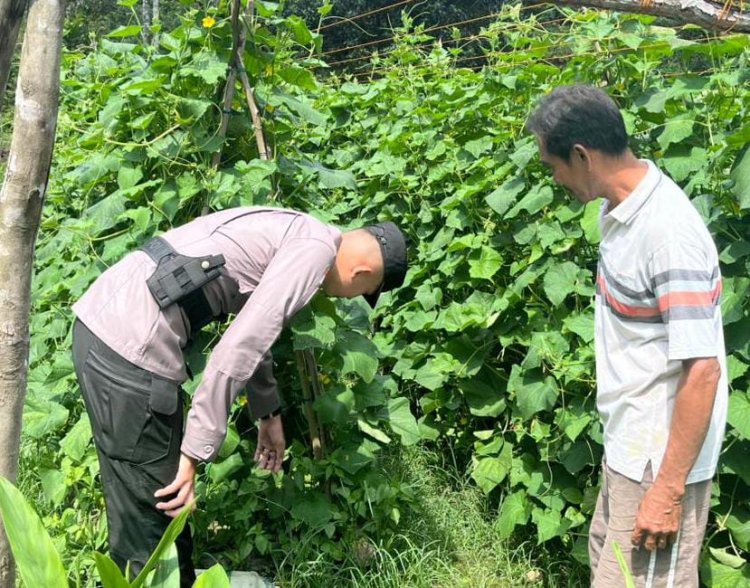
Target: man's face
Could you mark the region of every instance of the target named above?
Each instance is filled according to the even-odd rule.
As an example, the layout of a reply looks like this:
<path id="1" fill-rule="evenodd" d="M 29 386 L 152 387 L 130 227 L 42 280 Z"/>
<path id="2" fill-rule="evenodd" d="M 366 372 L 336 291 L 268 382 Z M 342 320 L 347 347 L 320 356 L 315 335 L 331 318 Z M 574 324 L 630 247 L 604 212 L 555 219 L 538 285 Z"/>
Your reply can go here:
<path id="1" fill-rule="evenodd" d="M 590 181 L 591 175 L 587 166 L 588 162 L 582 154 L 573 150 L 569 162 L 547 152 L 542 142 L 538 140 L 541 161 L 551 172 L 554 181 L 566 188 L 582 203 L 586 203 L 596 198 L 591 193 Z"/>

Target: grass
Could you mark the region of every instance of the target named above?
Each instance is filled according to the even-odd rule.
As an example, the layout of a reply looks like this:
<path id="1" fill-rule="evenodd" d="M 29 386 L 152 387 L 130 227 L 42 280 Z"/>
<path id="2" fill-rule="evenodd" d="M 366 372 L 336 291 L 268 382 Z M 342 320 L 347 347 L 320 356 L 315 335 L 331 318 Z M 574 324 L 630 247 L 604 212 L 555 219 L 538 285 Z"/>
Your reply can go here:
<path id="1" fill-rule="evenodd" d="M 420 448 L 410 450 L 402 455 L 399 466 L 421 501 L 420 507 L 404 516 L 401 533 L 384 544 L 360 543 L 348 548 L 345 562 L 332 562 L 322 555 L 313 560 L 295 560 L 295 554 L 289 554 L 282 564 L 277 583 L 283 588 L 321 588 L 345 586 L 355 588 L 441 588 L 560 587 L 587 585 L 589 572 L 565 554 L 543 547 L 538 547 L 535 540 L 513 543 L 501 538 L 495 523 L 497 517 L 482 492 L 456 472 L 450 464 L 443 463 L 439 455 Z"/>

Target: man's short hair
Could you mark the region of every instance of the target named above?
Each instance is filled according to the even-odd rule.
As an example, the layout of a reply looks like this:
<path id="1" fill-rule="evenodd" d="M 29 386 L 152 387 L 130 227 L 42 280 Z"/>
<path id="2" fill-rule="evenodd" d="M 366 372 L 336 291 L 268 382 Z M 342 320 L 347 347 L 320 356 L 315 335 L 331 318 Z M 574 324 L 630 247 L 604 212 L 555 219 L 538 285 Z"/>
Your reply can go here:
<path id="1" fill-rule="evenodd" d="M 599 88 L 587 85 L 559 86 L 541 100 L 527 122 L 526 128 L 541 140 L 547 153 L 569 162 L 573 146 L 577 144 L 613 156 L 621 155 L 628 149 L 628 138 L 623 118 L 617 106 L 610 96 Z"/>

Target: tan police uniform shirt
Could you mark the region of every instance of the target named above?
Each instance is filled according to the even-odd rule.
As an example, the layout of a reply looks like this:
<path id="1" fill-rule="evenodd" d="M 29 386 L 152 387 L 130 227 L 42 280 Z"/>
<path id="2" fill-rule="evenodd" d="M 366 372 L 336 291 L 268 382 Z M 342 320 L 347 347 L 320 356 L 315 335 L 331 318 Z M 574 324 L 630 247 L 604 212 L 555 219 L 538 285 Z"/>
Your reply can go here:
<path id="1" fill-rule="evenodd" d="M 305 214 L 283 209 L 246 207 L 226 210 L 201 217 L 162 235 L 179 253 L 190 256 L 224 255 L 226 274 L 206 285 L 204 291 L 215 315 L 237 314 L 211 353 L 188 415 L 182 452 L 196 459 L 210 461 L 215 457 L 225 436 L 230 407 L 240 390 L 248 387 L 248 402 L 254 416 L 264 416 L 279 407 L 277 386 L 272 370 L 271 347 L 287 321 L 311 300 L 334 262 L 341 239 L 340 231 Z M 183 310 L 174 304 L 161 311 L 145 282 L 157 265 L 144 251 L 134 251 L 105 271 L 73 307 L 75 314 L 94 334 L 121 356 L 137 366 L 180 383 L 187 379 L 183 350 L 191 328 Z"/>

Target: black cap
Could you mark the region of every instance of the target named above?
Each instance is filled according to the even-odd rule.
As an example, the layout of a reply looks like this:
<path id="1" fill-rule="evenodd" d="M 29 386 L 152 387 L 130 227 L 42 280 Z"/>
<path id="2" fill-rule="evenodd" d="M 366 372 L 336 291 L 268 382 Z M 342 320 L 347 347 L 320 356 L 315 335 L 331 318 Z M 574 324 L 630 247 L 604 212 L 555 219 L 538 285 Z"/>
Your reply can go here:
<path id="1" fill-rule="evenodd" d="M 382 253 L 384 274 L 383 281 L 378 289 L 373 294 L 365 294 L 364 297 L 371 307 L 375 306 L 381 292 L 391 290 L 402 285 L 407 271 L 407 253 L 406 240 L 400 229 L 391 221 L 363 227 L 377 239 Z"/>

